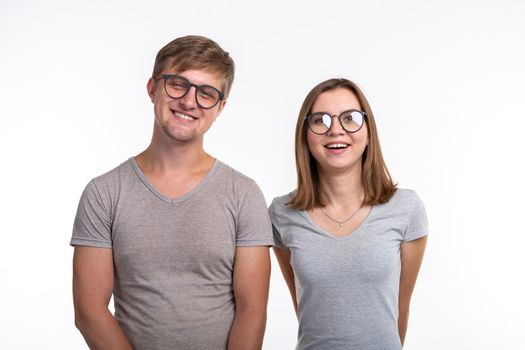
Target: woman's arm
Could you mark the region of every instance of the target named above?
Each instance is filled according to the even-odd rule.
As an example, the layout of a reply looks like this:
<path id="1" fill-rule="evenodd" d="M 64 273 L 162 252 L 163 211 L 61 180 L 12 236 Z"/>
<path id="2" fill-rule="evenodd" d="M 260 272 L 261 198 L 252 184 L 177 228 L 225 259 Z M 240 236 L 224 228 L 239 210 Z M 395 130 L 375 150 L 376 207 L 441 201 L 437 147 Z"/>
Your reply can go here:
<path id="1" fill-rule="evenodd" d="M 296 292 L 294 278 L 294 273 L 292 267 L 290 263 L 290 257 L 291 255 L 289 250 L 280 249 L 276 245 L 273 250 L 277 259 L 283 276 L 287 284 L 290 291 L 295 312 L 297 313 L 297 307 Z"/>
<path id="2" fill-rule="evenodd" d="M 402 346 L 404 343 L 408 323 L 410 299 L 414 288 L 423 257 L 427 240 L 427 236 L 401 244 L 401 269 L 399 295 L 399 307 L 398 330 Z"/>

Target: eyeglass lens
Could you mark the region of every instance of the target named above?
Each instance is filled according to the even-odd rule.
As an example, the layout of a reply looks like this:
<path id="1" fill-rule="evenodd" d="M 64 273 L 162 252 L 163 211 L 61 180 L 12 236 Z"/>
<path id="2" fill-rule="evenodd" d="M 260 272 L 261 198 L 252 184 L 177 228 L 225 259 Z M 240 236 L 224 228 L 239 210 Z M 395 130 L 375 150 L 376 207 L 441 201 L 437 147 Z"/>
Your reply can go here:
<path id="1" fill-rule="evenodd" d="M 184 77 L 174 76 L 167 76 L 165 79 L 165 85 L 166 93 L 171 97 L 176 99 L 181 98 L 186 95 L 192 86 L 196 86 L 196 100 L 199 105 L 204 108 L 210 108 L 216 105 L 220 98 L 220 92 L 212 86 L 204 85 L 197 86 L 192 84 L 186 79 Z"/>
<path id="2" fill-rule="evenodd" d="M 344 129 L 349 132 L 356 132 L 362 127 L 364 119 L 363 113 L 359 111 L 355 110 L 350 110 L 342 113 L 338 116 L 339 121 Z M 320 134 L 324 134 L 332 127 L 333 117 L 327 113 L 323 112 L 318 112 L 311 115 L 309 119 L 309 125 L 311 130 L 315 133 Z"/>

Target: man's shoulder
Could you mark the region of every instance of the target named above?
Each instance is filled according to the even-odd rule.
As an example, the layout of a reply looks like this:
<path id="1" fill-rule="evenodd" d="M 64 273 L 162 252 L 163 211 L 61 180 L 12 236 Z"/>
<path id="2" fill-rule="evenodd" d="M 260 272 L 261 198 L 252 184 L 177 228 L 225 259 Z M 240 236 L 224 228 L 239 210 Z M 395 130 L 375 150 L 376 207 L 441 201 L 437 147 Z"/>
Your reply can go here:
<path id="1" fill-rule="evenodd" d="M 97 187 L 109 189 L 119 187 L 122 180 L 128 178 L 131 173 L 133 172 L 133 168 L 131 158 L 106 172 L 93 178 L 90 183 Z"/>
<path id="2" fill-rule="evenodd" d="M 246 187 L 257 186 L 255 180 L 236 169 L 225 163 L 217 159 L 216 161 L 218 162 L 220 176 L 221 176 L 227 179 L 231 182 L 236 186 Z"/>

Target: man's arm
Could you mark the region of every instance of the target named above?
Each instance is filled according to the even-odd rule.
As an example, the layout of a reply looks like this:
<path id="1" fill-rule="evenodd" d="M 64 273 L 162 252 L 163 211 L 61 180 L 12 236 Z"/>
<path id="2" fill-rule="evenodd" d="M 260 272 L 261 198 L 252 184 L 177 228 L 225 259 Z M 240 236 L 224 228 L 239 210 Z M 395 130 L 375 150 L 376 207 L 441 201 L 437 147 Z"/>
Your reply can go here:
<path id="1" fill-rule="evenodd" d="M 109 303 L 112 293 L 114 281 L 113 260 L 112 250 L 107 248 L 81 247 L 75 247 L 73 262 L 73 294 L 75 313 L 75 324 L 82 334 L 90 349 L 132 349 L 127 338 L 108 308 Z"/>
<path id="2" fill-rule="evenodd" d="M 415 240 L 401 244 L 401 269 L 399 295 L 399 307 L 398 330 L 402 346 L 404 343 L 408 322 L 410 301 L 422 260 L 427 240 L 426 236 Z"/>
<path id="3" fill-rule="evenodd" d="M 262 348 L 263 338 L 265 330 L 266 320 L 266 311 L 268 298 L 270 271 L 269 247 L 236 247 L 233 280 L 233 285 L 236 307 L 235 318 L 229 335 L 228 346 L 228 350 L 258 350 Z"/>
<path id="4" fill-rule="evenodd" d="M 297 313 L 297 304 L 294 274 L 292 267 L 290 263 L 290 251 L 279 248 L 276 245 L 273 250 L 277 259 L 283 276 L 286 282 L 290 292 L 295 312 Z"/>

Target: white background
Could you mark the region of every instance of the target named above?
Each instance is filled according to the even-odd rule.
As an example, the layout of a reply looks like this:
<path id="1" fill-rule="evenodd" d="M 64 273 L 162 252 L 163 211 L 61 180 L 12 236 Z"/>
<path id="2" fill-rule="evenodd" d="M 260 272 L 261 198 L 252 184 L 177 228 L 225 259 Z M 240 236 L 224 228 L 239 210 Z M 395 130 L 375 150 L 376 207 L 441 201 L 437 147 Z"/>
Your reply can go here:
<path id="1" fill-rule="evenodd" d="M 406 349 L 524 349 L 522 334 L 525 326 L 523 187 L 525 44 L 525 3 L 518 1 L 329 1 L 266 1 L 257 3 L 221 1 L 150 1 L 141 3 L 130 1 L 0 1 L 0 218 L 0 349 L 87 349 L 73 322 L 70 236 L 78 199 L 87 182 L 147 147 L 152 132 L 153 110 L 145 89 L 157 50 L 175 37 L 190 34 L 208 35 L 231 53 L 237 65 L 236 78 L 227 107 L 207 136 L 206 150 L 257 181 L 268 201 L 295 188 L 293 136 L 297 113 L 307 92 L 320 81 L 333 77 L 347 77 L 357 82 L 365 92 L 376 115 L 383 151 L 390 170 L 400 187 L 414 188 L 426 204 L 430 225 L 430 240 L 413 299 Z M 274 260 L 264 349 L 293 349 L 297 329 L 287 288 Z"/>

